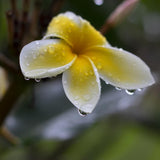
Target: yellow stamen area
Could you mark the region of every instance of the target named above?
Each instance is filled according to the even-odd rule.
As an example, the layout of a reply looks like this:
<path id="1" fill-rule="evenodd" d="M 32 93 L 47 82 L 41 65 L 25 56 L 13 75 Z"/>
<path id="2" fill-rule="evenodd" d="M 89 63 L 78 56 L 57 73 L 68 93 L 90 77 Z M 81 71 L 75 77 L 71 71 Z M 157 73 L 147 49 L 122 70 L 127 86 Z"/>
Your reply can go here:
<path id="1" fill-rule="evenodd" d="M 73 46 L 73 42 L 78 43 L 78 42 L 80 35 L 80 28 L 74 21 L 69 19 L 68 17 L 61 15 L 58 16 L 53 18 L 48 27 L 47 34 L 45 35 L 53 35 L 63 39 L 69 44 Z"/>
<path id="2" fill-rule="evenodd" d="M 84 50 L 91 47 L 95 45 L 105 45 L 107 42 L 105 38 L 93 27 L 91 25 L 88 21 L 84 20 L 78 16 L 74 19 L 71 19 L 64 14 L 62 16 L 62 14 L 54 18 L 53 19 L 50 23 L 46 35 L 53 35 L 63 39 L 72 47 L 73 52 L 77 54 L 81 54 L 83 51 Z"/>
<path id="3" fill-rule="evenodd" d="M 88 86 L 90 82 L 89 83 L 90 79 L 94 79 L 95 77 L 93 69 L 89 61 L 85 58 L 81 56 L 78 56 L 77 60 L 74 63 L 71 67 L 70 70 L 72 76 L 71 83 L 76 87 L 73 87 L 73 91 L 74 93 L 74 88 L 77 87 L 81 90 L 83 90 L 83 87 Z"/>

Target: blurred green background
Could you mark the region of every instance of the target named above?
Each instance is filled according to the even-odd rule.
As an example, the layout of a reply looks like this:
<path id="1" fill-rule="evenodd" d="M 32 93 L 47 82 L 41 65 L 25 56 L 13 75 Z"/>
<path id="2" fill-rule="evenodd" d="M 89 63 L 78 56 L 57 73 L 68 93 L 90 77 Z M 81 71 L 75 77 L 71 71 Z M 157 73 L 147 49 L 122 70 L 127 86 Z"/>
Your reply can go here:
<path id="1" fill-rule="evenodd" d="M 157 83 L 130 96 L 126 94 L 124 90 L 118 91 L 113 86 L 107 85 L 101 80 L 102 88 L 101 98 L 97 106 L 93 112 L 85 117 L 81 117 L 78 113 L 76 108 L 69 102 L 64 93 L 61 82 L 61 75 L 56 78 L 42 80 L 38 84 L 34 80 L 30 80 L 31 84 L 20 97 L 7 117 L 5 124 L 9 131 L 20 139 L 20 144 L 16 145 L 10 144 L 4 137 L 0 136 L 0 160 L 90 160 L 160 160 L 160 70 L 160 0 L 141 0 L 132 12 L 119 24 L 107 32 L 105 36 L 112 45 L 125 49 L 142 58 L 149 66 Z M 100 29 L 105 20 L 122 0 L 104 0 L 103 5 L 96 5 L 93 0 L 65 0 L 59 12 L 72 11 L 90 21 L 96 29 Z M 6 13 L 10 8 L 10 0 L 0 0 L 0 52 L 8 53 L 8 46 L 9 42 L 6 18 Z M 41 9 L 47 12 L 52 0 L 44 0 Z M 31 1 L 29 14 L 32 16 L 34 0 Z M 20 11 L 22 1 L 17 1 Z M 44 33 L 39 33 L 38 37 L 42 37 Z"/>

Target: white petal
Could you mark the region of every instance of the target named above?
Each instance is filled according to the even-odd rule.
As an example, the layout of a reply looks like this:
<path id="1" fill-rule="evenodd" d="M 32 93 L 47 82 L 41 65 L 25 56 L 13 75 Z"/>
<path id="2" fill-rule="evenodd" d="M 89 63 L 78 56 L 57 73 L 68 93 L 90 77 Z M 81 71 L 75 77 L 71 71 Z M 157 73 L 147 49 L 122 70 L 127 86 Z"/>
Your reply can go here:
<path id="1" fill-rule="evenodd" d="M 1 66 L 0 68 L 0 99 L 3 97 L 7 90 L 9 85 L 8 77 L 6 72 Z"/>
<path id="2" fill-rule="evenodd" d="M 23 47 L 23 48 L 20 54 L 20 65 L 22 72 L 23 73 L 25 77 L 32 78 L 40 78 L 56 76 L 56 75 L 61 73 L 70 67 L 76 58 L 76 54 L 75 56 L 71 51 L 70 48 L 64 41 L 60 40 L 38 40 L 40 41 L 35 41 L 30 43 Z"/>
<path id="3" fill-rule="evenodd" d="M 106 82 L 118 87 L 125 89 L 134 89 L 143 88 L 151 85 L 154 83 L 154 79 L 151 73 L 149 68 L 140 58 L 133 54 L 122 49 L 120 49 L 113 47 L 110 46 L 106 47 L 96 47 L 89 50 L 84 53 L 86 55 L 90 57 L 94 63 L 98 70 L 99 74 L 103 80 L 107 81 Z"/>
<path id="4" fill-rule="evenodd" d="M 70 101 L 80 110 L 86 113 L 91 113 L 92 111 L 95 107 L 99 99 L 100 95 L 100 82 L 97 70 L 94 65 L 89 59 L 85 57 L 79 56 L 71 67 L 66 71 L 63 74 L 62 81 L 63 79 L 63 86 L 66 94 Z"/>

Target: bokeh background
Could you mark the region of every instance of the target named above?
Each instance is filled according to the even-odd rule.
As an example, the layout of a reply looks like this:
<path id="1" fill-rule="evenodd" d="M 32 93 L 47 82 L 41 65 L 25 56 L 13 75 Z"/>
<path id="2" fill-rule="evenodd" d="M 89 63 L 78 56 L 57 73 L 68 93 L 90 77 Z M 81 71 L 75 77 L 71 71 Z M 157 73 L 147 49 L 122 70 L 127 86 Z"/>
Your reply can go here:
<path id="1" fill-rule="evenodd" d="M 134 95 L 129 95 L 123 90 L 117 90 L 112 86 L 108 85 L 101 81 L 102 87 L 102 91 L 101 98 L 94 112 L 84 117 L 79 115 L 77 109 L 69 102 L 64 93 L 61 81 L 61 76 L 54 78 L 42 80 L 38 83 L 33 80 L 24 81 L 24 90 L 18 98 L 17 96 L 11 111 L 8 114 L 4 122 L 5 127 L 14 135 L 19 138 L 19 143 L 12 145 L 2 134 L 0 137 L 0 160 L 89 160 L 160 160 L 160 66 L 160 0 L 141 0 L 136 6 L 131 13 L 118 24 L 109 30 L 105 35 L 108 40 L 112 45 L 129 51 L 142 58 L 150 67 L 156 82 L 153 86 L 146 88 L 141 91 L 136 91 Z M 93 26 L 99 30 L 108 16 L 123 0 L 106 0 L 102 1 L 97 4 L 92 0 L 65 0 L 62 6 L 58 9 L 57 13 L 68 11 L 72 11 L 90 21 Z M 0 0 L 0 52 L 7 56 L 11 60 L 18 64 L 18 60 L 19 53 L 15 54 L 12 47 L 10 47 L 10 41 L 7 23 L 6 12 L 11 9 L 10 0 Z M 53 15 L 48 11 L 53 0 L 41 1 L 41 5 L 37 6 L 42 13 L 47 13 L 47 17 L 40 16 L 47 21 L 42 24 L 45 26 Z M 45 32 L 42 26 L 38 24 L 38 29 L 34 30 L 36 37 L 28 39 L 23 43 L 28 43 L 35 39 L 42 38 Z M 28 14 L 30 18 L 34 12 L 34 5 L 36 0 L 30 1 Z M 17 0 L 17 5 L 20 13 L 22 9 L 22 1 Z M 16 95 L 19 84 L 17 83 L 12 90 Z M 13 75 L 7 72 L 9 81 L 12 81 Z"/>

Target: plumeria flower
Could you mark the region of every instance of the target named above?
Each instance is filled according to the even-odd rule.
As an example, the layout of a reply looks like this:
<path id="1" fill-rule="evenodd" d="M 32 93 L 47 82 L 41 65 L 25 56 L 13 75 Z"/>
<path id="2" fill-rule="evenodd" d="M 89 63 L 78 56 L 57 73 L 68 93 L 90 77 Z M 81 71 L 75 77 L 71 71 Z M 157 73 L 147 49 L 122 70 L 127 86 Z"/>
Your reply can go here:
<path id="1" fill-rule="evenodd" d="M 6 92 L 6 91 L 8 87 L 8 83 L 9 85 L 7 75 L 5 71 L 1 66 L 0 68 L 0 99 L 3 97 Z"/>
<path id="2" fill-rule="evenodd" d="M 124 50 L 113 47 L 108 43 L 104 36 L 103 36 L 87 21 L 71 12 L 67 12 L 63 14 L 60 14 L 54 18 L 53 18 L 48 27 L 47 33 L 42 40 L 34 41 L 24 46 L 21 52 L 20 57 L 20 65 L 23 75 L 28 78 L 32 78 L 39 79 L 47 77 L 52 77 L 57 75 L 63 72 L 62 81 L 65 93 L 69 100 L 82 112 L 87 113 L 91 113 L 95 107 L 100 97 L 100 89 L 101 91 L 100 78 L 102 78 L 108 85 L 108 83 L 116 87 L 128 90 L 134 90 L 146 87 L 153 84 L 154 80 L 151 74 L 148 66 L 139 58 L 131 53 Z"/>

